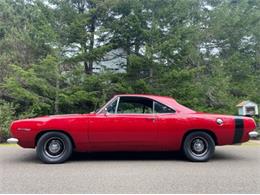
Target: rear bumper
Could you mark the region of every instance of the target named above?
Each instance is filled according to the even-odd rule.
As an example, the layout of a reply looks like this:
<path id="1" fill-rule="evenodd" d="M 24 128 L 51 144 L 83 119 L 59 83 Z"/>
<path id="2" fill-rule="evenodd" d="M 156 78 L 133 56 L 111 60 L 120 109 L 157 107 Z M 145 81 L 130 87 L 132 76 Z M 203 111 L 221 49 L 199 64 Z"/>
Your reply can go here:
<path id="1" fill-rule="evenodd" d="M 256 138 L 259 134 L 259 133 L 255 131 L 251 131 L 250 133 L 249 131 L 249 137 L 252 138 Z"/>
<path id="2" fill-rule="evenodd" d="M 17 144 L 19 140 L 16 138 L 10 138 L 6 140 L 8 141 L 7 142 L 10 144 Z"/>

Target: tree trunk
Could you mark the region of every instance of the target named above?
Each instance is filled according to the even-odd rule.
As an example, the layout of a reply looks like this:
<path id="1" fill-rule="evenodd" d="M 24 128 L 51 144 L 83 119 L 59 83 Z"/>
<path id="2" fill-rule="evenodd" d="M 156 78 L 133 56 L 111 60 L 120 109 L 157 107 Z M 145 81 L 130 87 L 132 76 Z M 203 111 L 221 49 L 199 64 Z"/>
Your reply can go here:
<path id="1" fill-rule="evenodd" d="M 95 37 L 96 21 L 96 17 L 95 15 L 93 16 L 92 17 L 90 29 L 91 36 L 90 39 L 89 52 L 91 56 L 93 56 L 92 51 L 93 53 L 95 39 L 94 35 Z M 93 72 L 93 58 L 91 57 L 88 64 L 88 71 L 85 73 L 89 74 L 92 74 Z"/>
<path id="2" fill-rule="evenodd" d="M 55 89 L 56 87 L 55 91 L 56 89 L 55 99 L 54 106 L 54 110 L 55 114 L 58 114 L 59 112 L 59 92 L 60 86 L 59 75 L 58 77 L 59 73 L 59 69 L 57 72 L 58 74 L 56 80 L 56 84 Z"/>
<path id="3" fill-rule="evenodd" d="M 130 64 L 130 62 L 129 57 L 131 53 L 130 42 L 129 38 L 127 38 L 126 43 L 126 56 L 127 54 L 126 59 L 126 71 L 128 72 Z"/>
<path id="4" fill-rule="evenodd" d="M 86 55 L 90 55 L 91 57 L 91 58 L 87 60 L 85 58 L 84 63 L 84 68 L 85 73 L 91 75 L 93 72 L 93 64 L 94 60 L 92 56 L 93 56 L 92 52 L 93 52 L 95 40 L 95 36 L 94 38 L 96 27 L 96 14 L 94 13 L 91 17 L 91 23 L 90 21 L 89 31 L 91 35 L 90 38 L 90 43 L 88 47 L 87 47 L 85 42 L 83 43 L 81 43 L 81 45 L 84 49 L 84 54 Z M 89 9 L 92 10 L 96 9 L 96 4 L 92 1 L 79 1 L 77 6 L 78 8 L 79 13 L 83 14 L 85 12 L 87 5 L 86 7 L 86 2 L 89 6 Z"/>
<path id="5" fill-rule="evenodd" d="M 56 78 L 55 89 L 55 93 L 54 108 L 54 113 L 57 114 L 60 112 L 59 105 L 59 100 L 60 84 L 60 73 L 61 75 L 60 65 L 58 64 L 56 68 Z"/>

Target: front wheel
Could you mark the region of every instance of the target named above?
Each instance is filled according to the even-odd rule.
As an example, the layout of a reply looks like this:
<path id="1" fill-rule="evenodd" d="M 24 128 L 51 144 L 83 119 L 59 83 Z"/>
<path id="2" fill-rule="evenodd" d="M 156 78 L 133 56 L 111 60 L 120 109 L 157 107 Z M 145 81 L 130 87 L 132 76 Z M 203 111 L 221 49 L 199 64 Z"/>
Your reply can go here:
<path id="1" fill-rule="evenodd" d="M 66 135 L 60 132 L 50 132 L 43 134 L 38 141 L 36 150 L 38 158 L 45 163 L 49 163 L 51 164 L 58 163 L 62 163 L 68 159 L 71 156 L 73 148 L 70 138 Z"/>
<path id="2" fill-rule="evenodd" d="M 202 162 L 207 161 L 211 158 L 214 153 L 215 149 L 215 143 L 213 139 L 209 134 L 204 132 L 199 131 L 197 132 L 193 132 L 187 135 L 184 141 L 183 146 L 183 150 L 186 157 L 190 160 L 196 162 Z"/>

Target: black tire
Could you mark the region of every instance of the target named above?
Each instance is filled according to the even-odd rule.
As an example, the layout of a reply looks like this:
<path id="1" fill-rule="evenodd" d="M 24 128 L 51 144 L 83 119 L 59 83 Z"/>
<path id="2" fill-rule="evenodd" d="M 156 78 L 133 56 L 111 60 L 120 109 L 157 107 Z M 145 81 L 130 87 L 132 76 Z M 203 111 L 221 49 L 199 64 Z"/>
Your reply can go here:
<path id="1" fill-rule="evenodd" d="M 183 151 L 185 155 L 190 161 L 197 162 L 203 162 L 207 161 L 213 156 L 215 149 L 215 143 L 213 139 L 208 133 L 200 131 L 196 131 L 198 132 L 192 132 L 186 136 L 186 137 L 183 144 Z"/>
<path id="2" fill-rule="evenodd" d="M 71 141 L 69 137 L 63 133 L 59 132 L 47 132 L 41 136 L 37 143 L 37 147 L 36 149 L 37 155 L 40 160 L 45 163 L 51 164 L 62 163 L 66 161 L 71 155 L 72 154 L 73 148 Z"/>

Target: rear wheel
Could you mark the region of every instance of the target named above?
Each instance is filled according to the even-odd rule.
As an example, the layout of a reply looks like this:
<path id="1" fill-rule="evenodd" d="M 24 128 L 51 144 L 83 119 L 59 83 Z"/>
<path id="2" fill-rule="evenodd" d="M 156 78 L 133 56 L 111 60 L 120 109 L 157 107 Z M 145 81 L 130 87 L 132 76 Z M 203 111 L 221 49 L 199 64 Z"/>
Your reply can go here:
<path id="1" fill-rule="evenodd" d="M 208 133 L 200 131 L 196 131 L 198 132 L 193 132 L 187 135 L 184 141 L 183 146 L 183 150 L 186 157 L 190 160 L 196 162 L 202 162 L 207 161 L 211 158 L 214 153 L 215 149 L 215 143 L 213 139 Z"/>
<path id="2" fill-rule="evenodd" d="M 58 163 L 62 163 L 68 159 L 71 156 L 73 148 L 71 141 L 69 137 L 63 133 L 59 132 L 49 132 L 44 134 L 43 134 L 38 141 L 36 150 L 38 158 L 45 163 L 53 163 L 51 164 Z"/>

